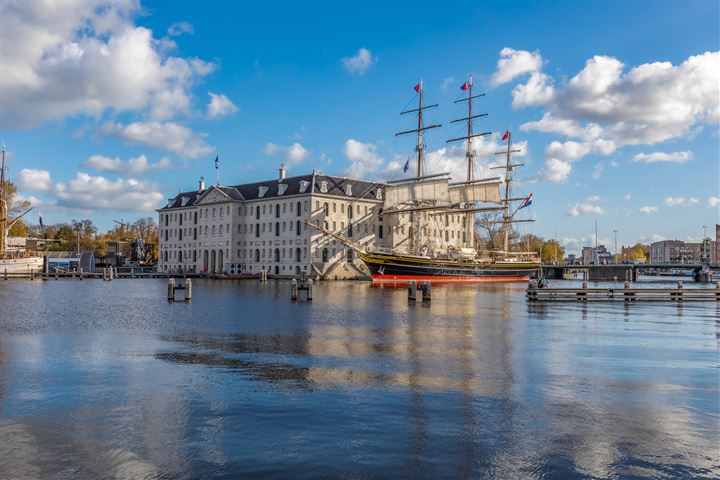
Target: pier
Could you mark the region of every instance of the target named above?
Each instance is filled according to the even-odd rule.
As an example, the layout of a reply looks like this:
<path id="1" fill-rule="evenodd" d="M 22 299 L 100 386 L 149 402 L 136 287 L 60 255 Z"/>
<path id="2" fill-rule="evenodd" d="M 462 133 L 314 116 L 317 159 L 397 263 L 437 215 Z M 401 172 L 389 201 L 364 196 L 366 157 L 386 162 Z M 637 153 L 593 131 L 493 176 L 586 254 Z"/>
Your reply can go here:
<path id="1" fill-rule="evenodd" d="M 651 270 L 659 271 L 682 270 L 693 270 L 693 280 L 697 282 L 709 282 L 708 265 L 700 264 L 674 264 L 647 263 L 643 264 L 616 264 L 594 265 L 542 265 L 541 270 L 544 278 L 551 279 L 563 279 L 568 274 L 582 274 L 585 281 L 628 281 L 633 282 L 637 281 L 638 275 L 644 271 Z"/>
<path id="2" fill-rule="evenodd" d="M 715 288 L 684 288 L 683 282 L 679 282 L 675 288 L 639 288 L 631 287 L 629 282 L 625 282 L 622 288 L 588 288 L 587 282 L 583 282 L 582 288 L 541 288 L 536 281 L 531 281 L 526 292 L 526 298 L 528 302 L 622 302 L 626 303 L 645 302 L 687 302 L 710 301 L 720 302 L 720 282 L 716 283 Z"/>

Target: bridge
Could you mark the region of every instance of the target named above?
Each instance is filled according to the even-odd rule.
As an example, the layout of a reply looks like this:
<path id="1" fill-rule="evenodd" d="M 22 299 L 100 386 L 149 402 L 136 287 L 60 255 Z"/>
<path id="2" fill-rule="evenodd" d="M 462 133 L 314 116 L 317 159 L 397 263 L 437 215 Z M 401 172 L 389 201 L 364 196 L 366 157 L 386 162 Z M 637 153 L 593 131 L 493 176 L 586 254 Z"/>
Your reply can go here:
<path id="1" fill-rule="evenodd" d="M 638 273 L 647 270 L 659 270 L 663 271 L 680 270 L 692 270 L 693 274 L 693 279 L 697 282 L 706 282 L 711 280 L 708 265 L 699 263 L 689 264 L 651 263 L 643 264 L 624 264 L 586 265 L 543 265 L 541 269 L 544 277 L 548 279 L 564 279 L 566 274 L 579 273 L 583 273 L 587 281 L 623 281 L 625 280 L 633 282 L 637 280 Z"/>

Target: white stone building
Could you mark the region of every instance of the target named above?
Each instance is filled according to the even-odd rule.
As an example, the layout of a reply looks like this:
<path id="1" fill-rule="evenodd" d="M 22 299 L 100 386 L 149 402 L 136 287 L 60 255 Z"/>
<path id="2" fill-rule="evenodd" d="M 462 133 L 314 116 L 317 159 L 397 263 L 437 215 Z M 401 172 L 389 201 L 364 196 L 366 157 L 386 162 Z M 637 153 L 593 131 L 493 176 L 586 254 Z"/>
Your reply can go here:
<path id="1" fill-rule="evenodd" d="M 317 173 L 287 178 L 282 166 L 277 179 L 243 185 L 206 187 L 201 180 L 198 190 L 180 193 L 159 210 L 159 251 L 158 270 L 165 272 L 198 272 L 240 274 L 254 274 L 264 270 L 271 276 L 293 276 L 303 272 L 311 276 L 332 279 L 353 278 L 367 274 L 367 269 L 350 248 L 307 225 L 305 221 L 312 222 L 369 249 L 403 249 L 413 234 L 408 215 L 382 215 L 384 184 L 325 175 Z M 421 233 L 421 242 L 432 242 L 434 247 L 465 246 L 472 243 L 472 229 L 465 225 L 465 214 L 439 216 L 434 225 L 426 225 Z"/>

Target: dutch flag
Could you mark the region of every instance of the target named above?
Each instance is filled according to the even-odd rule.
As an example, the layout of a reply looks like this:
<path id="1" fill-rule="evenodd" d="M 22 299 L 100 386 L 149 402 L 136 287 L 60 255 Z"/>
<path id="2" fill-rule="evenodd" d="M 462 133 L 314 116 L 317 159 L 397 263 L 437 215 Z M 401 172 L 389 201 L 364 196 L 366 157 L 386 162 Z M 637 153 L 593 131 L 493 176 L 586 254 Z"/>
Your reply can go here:
<path id="1" fill-rule="evenodd" d="M 518 206 L 518 210 L 526 207 L 532 205 L 533 195 L 531 192 L 523 201 L 519 207 Z"/>

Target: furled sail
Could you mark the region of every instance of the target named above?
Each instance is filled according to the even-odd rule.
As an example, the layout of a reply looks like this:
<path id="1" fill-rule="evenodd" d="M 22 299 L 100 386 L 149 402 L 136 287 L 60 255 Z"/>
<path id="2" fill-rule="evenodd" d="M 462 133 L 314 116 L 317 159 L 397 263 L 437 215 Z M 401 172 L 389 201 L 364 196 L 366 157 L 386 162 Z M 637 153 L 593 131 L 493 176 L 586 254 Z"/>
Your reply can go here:
<path id="1" fill-rule="evenodd" d="M 449 188 L 449 203 L 454 204 L 463 202 L 467 203 L 484 202 L 501 203 L 500 188 L 500 182 L 489 182 L 485 183 L 479 183 L 455 186 Z"/>
<path id="2" fill-rule="evenodd" d="M 390 185 L 385 188 L 385 197 L 384 208 L 387 209 L 400 204 L 405 204 L 413 202 L 433 201 L 442 204 L 446 204 L 450 201 L 447 179 L 438 179 L 419 182 Z"/>

